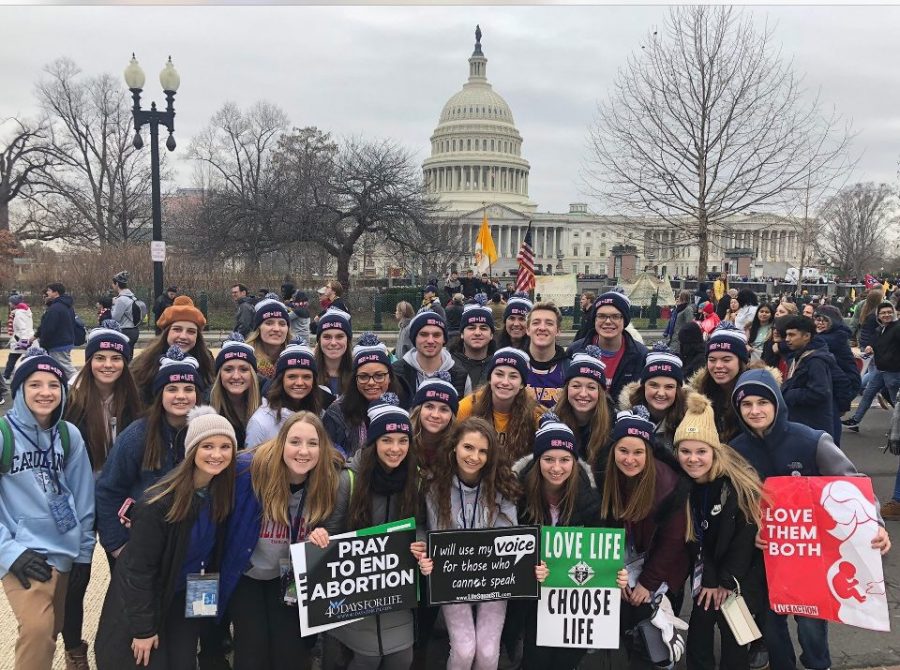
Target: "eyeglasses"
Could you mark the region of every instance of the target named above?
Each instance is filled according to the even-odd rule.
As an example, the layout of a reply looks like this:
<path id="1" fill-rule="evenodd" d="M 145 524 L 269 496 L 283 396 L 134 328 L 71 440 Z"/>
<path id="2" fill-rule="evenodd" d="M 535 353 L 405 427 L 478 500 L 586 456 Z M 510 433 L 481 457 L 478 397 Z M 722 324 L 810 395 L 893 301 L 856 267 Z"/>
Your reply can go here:
<path id="1" fill-rule="evenodd" d="M 367 384 L 372 381 L 381 384 L 389 377 L 389 373 L 383 372 L 372 374 L 361 373 L 354 376 L 358 383 Z"/>
<path id="2" fill-rule="evenodd" d="M 618 313 L 612 314 L 605 314 L 597 313 L 594 320 L 601 322 L 608 321 L 613 323 L 617 323 L 623 321 L 623 315 Z"/>

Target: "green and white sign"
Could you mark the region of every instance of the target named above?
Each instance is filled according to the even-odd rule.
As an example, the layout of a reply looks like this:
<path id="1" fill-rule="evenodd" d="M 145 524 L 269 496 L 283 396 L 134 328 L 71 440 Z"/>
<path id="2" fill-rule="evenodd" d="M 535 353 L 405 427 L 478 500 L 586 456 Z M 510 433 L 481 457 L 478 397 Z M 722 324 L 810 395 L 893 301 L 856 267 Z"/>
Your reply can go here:
<path id="1" fill-rule="evenodd" d="M 548 565 L 549 575 L 542 585 L 538 607 L 537 642 L 539 646 L 607 649 L 619 647 L 619 626 L 620 590 L 616 585 L 616 573 L 624 566 L 625 544 L 624 531 L 620 529 L 541 527 L 541 558 Z"/>

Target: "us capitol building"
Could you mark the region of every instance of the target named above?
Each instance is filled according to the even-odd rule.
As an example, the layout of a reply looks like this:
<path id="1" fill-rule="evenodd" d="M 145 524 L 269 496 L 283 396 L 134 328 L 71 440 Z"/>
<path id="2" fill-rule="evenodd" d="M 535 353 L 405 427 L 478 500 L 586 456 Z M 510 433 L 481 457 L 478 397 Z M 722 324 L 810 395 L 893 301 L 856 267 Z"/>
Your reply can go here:
<path id="1" fill-rule="evenodd" d="M 657 274 L 683 277 L 696 272 L 700 248 L 669 225 L 649 217 L 639 218 L 591 213 L 585 203 L 572 203 L 567 213 L 538 212 L 537 204 L 529 199 L 529 163 L 523 154 L 523 138 L 516 127 L 512 111 L 502 96 L 494 90 L 487 77 L 487 59 L 482 49 L 480 28 L 476 28 L 474 50 L 468 61 L 468 81 L 443 105 L 438 124 L 430 138 L 431 154 L 423 163 L 425 186 L 446 208 L 445 216 L 458 220 L 469 243 L 465 248 L 474 250 L 476 234 L 486 212 L 500 260 L 493 266 L 495 275 L 516 269 L 516 255 L 530 221 L 533 227 L 534 264 L 546 274 L 608 274 L 626 278 L 629 273 L 649 268 Z M 709 253 L 709 271 L 721 271 L 728 264 L 729 272 L 737 272 L 737 256 L 744 256 L 740 273 L 756 276 L 783 276 L 786 269 L 799 263 L 800 247 L 798 232 L 787 220 L 767 214 L 749 214 L 731 218 L 723 231 L 712 236 Z M 464 270 L 472 260 L 462 258 L 458 266 Z"/>

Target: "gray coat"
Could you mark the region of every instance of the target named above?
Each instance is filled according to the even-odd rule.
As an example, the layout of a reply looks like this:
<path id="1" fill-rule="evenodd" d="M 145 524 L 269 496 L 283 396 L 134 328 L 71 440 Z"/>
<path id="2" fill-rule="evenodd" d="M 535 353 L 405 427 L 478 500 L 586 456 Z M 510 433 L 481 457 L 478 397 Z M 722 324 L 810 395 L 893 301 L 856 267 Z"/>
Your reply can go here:
<path id="1" fill-rule="evenodd" d="M 414 640 L 414 624 L 413 609 L 366 617 L 358 621 L 333 630 L 329 633 L 356 653 L 366 656 L 382 656 L 400 651 L 412 647 Z M 393 521 L 400 520 L 396 503 L 387 496 L 377 494 L 373 490 L 371 494 L 373 526 Z M 347 464 L 348 468 L 357 472 L 358 468 L 358 458 L 353 458 Z M 420 528 L 417 518 L 417 539 L 424 539 L 424 529 Z M 356 481 L 354 486 L 360 486 L 362 482 Z"/>
<path id="2" fill-rule="evenodd" d="M 676 317 L 671 338 L 669 345 L 671 350 L 675 353 L 680 353 L 680 342 L 678 338 L 679 331 L 686 325 L 694 320 L 694 307 L 689 303 Z"/>

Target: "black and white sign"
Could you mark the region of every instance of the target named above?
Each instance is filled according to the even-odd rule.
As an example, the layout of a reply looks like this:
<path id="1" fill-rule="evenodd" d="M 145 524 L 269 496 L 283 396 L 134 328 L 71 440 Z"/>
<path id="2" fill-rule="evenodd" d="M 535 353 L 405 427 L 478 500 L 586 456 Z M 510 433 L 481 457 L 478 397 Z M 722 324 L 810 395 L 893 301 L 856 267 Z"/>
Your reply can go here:
<path id="1" fill-rule="evenodd" d="M 538 599 L 539 587 L 534 573 L 539 554 L 539 528 L 535 526 L 517 526 L 504 528 L 463 530 L 434 531 L 428 532 L 428 556 L 434 560 L 434 567 L 429 579 L 429 601 L 430 605 L 512 599 Z"/>
<path id="2" fill-rule="evenodd" d="M 335 539 L 323 550 L 310 543 L 305 543 L 307 581 L 306 592 L 309 626 L 320 626 L 398 610 L 415 608 L 417 604 L 416 574 L 418 567 L 409 547 L 415 540 L 415 530 L 394 532 Z"/>

